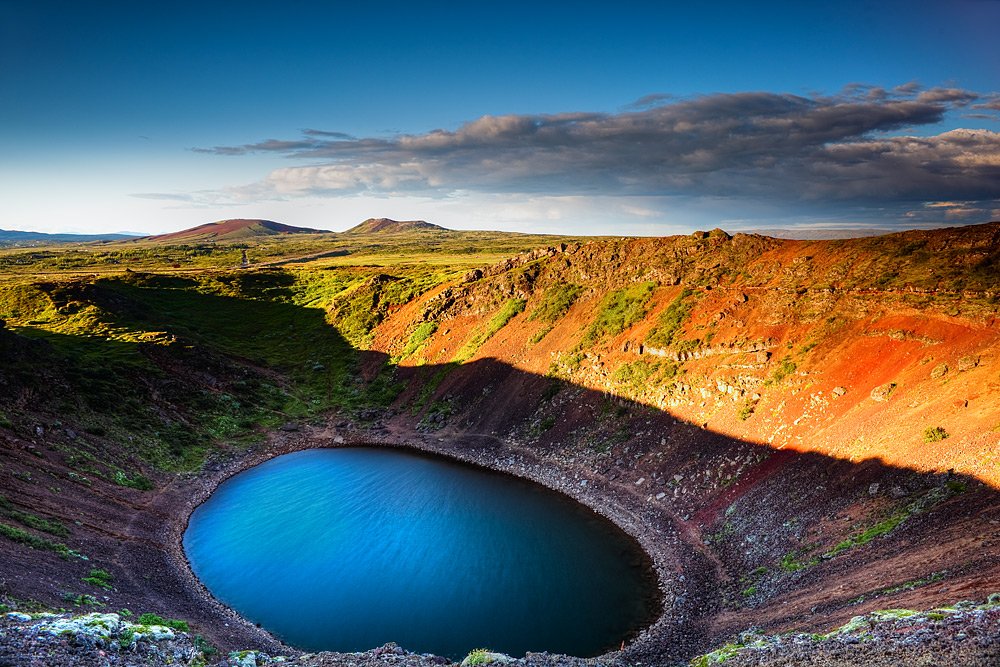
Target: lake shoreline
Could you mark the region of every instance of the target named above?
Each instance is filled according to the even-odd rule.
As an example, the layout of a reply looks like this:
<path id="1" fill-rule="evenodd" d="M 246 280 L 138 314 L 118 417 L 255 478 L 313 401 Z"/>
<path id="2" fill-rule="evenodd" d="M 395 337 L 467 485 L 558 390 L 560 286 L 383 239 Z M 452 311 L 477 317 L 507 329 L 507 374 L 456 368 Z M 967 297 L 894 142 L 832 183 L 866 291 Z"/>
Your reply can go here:
<path id="1" fill-rule="evenodd" d="M 178 480 L 169 486 L 164 509 L 173 519 L 164 525 L 163 540 L 174 577 L 179 581 L 189 604 L 209 606 L 218 618 L 226 619 L 228 632 L 236 642 L 243 641 L 248 649 L 259 649 L 271 654 L 297 655 L 303 652 L 285 644 L 217 599 L 194 574 L 183 548 L 183 536 L 192 512 L 224 482 L 243 471 L 284 454 L 315 448 L 390 447 L 455 461 L 493 472 L 523 478 L 568 496 L 617 526 L 639 545 L 649 560 L 650 573 L 655 575 L 659 597 L 656 616 L 635 636 L 626 641 L 624 647 L 593 658 L 577 658 L 573 660 L 611 664 L 655 659 L 676 660 L 702 647 L 697 633 L 685 632 L 684 606 L 696 594 L 703 578 L 683 566 L 697 564 L 668 517 L 637 494 L 593 471 L 542 460 L 518 446 L 487 436 L 456 433 L 451 437 L 431 436 L 392 424 L 377 431 L 345 425 L 338 426 L 326 425 L 274 431 L 262 446 L 228 454 L 207 462 L 202 472 Z"/>

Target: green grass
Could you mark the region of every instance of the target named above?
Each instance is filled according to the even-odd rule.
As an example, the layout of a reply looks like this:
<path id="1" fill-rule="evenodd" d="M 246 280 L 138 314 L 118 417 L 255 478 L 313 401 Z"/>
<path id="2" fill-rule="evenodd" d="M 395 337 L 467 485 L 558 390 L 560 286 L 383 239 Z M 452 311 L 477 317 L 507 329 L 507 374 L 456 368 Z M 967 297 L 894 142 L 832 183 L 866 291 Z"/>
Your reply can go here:
<path id="1" fill-rule="evenodd" d="M 220 441 L 252 437 L 255 429 L 307 417 L 334 408 L 352 409 L 368 399 L 355 382 L 357 353 L 329 322 L 325 308 L 299 305 L 297 301 L 315 301 L 324 288 L 335 294 L 348 280 L 344 276 L 302 277 L 277 270 L 252 274 L 218 274 L 184 277 L 134 273 L 124 277 L 47 283 L 29 289 L 0 285 L 0 301 L 12 308 L 17 334 L 46 341 L 49 346 L 6 366 L 20 384 L 52 403 L 52 409 L 86 426 L 88 433 L 128 443 L 125 450 L 164 470 L 197 469 L 206 453 Z M 113 469 L 107 477 L 117 484 L 142 489 L 152 485 L 125 457 L 103 463 Z M 46 397 L 50 384 L 35 369 L 57 367 L 70 387 L 56 396 Z M 45 312 L 45 324 L 25 326 L 25 317 L 35 317 Z"/>
<path id="2" fill-rule="evenodd" d="M 575 284 L 568 283 L 554 286 L 549 288 L 543 293 L 541 303 L 532 311 L 526 320 L 542 322 L 544 326 L 535 333 L 529 340 L 530 345 L 537 344 L 547 336 L 553 329 L 556 323 L 566 315 L 572 306 L 584 292 L 584 288 Z"/>
<path id="3" fill-rule="evenodd" d="M 656 324 L 647 337 L 646 344 L 652 347 L 661 348 L 671 348 L 678 342 L 678 338 L 684 323 L 689 317 L 694 305 L 694 301 L 690 298 L 694 293 L 690 288 L 684 288 L 678 297 L 671 302 L 658 317 Z"/>
<path id="4" fill-rule="evenodd" d="M 0 523 L 0 535 L 14 542 L 39 550 L 51 551 L 56 553 L 65 559 L 74 558 L 87 559 L 85 557 L 61 543 L 54 542 L 50 540 L 36 536 L 22 529 L 6 524 Z"/>
<path id="5" fill-rule="evenodd" d="M 87 594 L 74 594 L 70 592 L 67 592 L 62 595 L 63 600 L 72 604 L 77 607 L 86 606 L 103 607 L 105 604 L 96 599 L 93 595 Z"/>
<path id="6" fill-rule="evenodd" d="M 87 577 L 83 577 L 81 581 L 88 583 L 106 590 L 112 590 L 113 586 L 113 578 L 111 574 L 104 569 L 91 569 Z"/>
<path id="7" fill-rule="evenodd" d="M 506 301 L 500 309 L 483 327 L 478 330 L 465 342 L 452 359 L 452 363 L 463 363 L 472 357 L 483 344 L 503 328 L 516 316 L 524 311 L 526 303 L 525 299 L 513 298 Z"/>
<path id="8" fill-rule="evenodd" d="M 18 510 L 5 496 L 0 496 L 0 515 L 13 520 L 27 527 L 60 537 L 67 537 L 69 533 L 68 529 L 62 524 L 55 520 L 41 518 L 33 514 Z"/>
<path id="9" fill-rule="evenodd" d="M 581 348 L 590 347 L 610 337 L 616 336 L 643 318 L 647 312 L 649 302 L 656 285 L 654 282 L 642 282 L 627 288 L 610 292 L 602 300 L 598 308 L 598 312 L 594 320 L 586 330 L 580 343 Z"/>
<path id="10" fill-rule="evenodd" d="M 788 358 L 784 358 L 780 363 L 773 373 L 767 384 L 777 384 L 781 382 L 786 378 L 792 375 L 797 369 L 795 362 Z"/>
<path id="11" fill-rule="evenodd" d="M 411 334 L 404 349 L 397 358 L 397 362 L 408 358 L 423 348 L 432 335 L 436 332 L 439 327 L 438 321 L 428 321 L 420 323 Z"/>
<path id="12" fill-rule="evenodd" d="M 528 317 L 528 321 L 538 321 L 548 324 L 552 324 L 562 319 L 573 305 L 583 293 L 584 288 L 575 284 L 567 283 L 557 285 L 546 289 L 542 296 L 541 302 L 531 313 Z"/>

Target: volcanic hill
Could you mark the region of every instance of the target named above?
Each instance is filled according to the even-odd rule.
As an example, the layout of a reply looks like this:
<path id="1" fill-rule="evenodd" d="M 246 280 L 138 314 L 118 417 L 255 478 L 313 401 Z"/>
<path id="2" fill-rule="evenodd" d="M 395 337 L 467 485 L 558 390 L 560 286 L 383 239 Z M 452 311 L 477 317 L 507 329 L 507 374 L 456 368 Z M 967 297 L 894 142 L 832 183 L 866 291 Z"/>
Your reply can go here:
<path id="1" fill-rule="evenodd" d="M 257 237 L 300 234 L 317 234 L 330 233 L 326 231 L 292 226 L 268 220 L 256 219 L 230 219 L 205 224 L 175 232 L 145 237 L 141 240 L 177 243 L 194 243 L 206 241 L 221 241 L 238 240 Z"/>
<path id="2" fill-rule="evenodd" d="M 398 221 L 387 218 L 370 218 L 341 233 L 349 235 L 378 234 L 400 234 L 417 231 L 450 231 L 445 228 L 435 224 L 420 220 Z"/>
<path id="3" fill-rule="evenodd" d="M 361 444 L 413 447 L 525 477 L 559 490 L 611 519 L 639 541 L 652 558 L 663 607 L 648 629 L 601 657 L 602 664 L 789 665 L 1000 664 L 1000 601 L 1000 558 L 1000 227 L 1000 223 L 845 240 L 788 240 L 716 230 L 669 238 L 565 240 L 474 268 L 421 262 L 210 270 L 180 274 L 168 270 L 12 278 L 0 284 L 0 525 L 0 603 L 19 611 L 129 609 L 180 619 L 223 652 L 250 648 L 291 655 L 296 665 L 426 664 L 389 646 L 362 655 L 299 654 L 210 599 L 187 567 L 180 542 L 187 515 L 225 477 L 281 453 L 310 447 Z M 0 660 L 29 664 L 49 646 L 31 638 L 0 640 Z M 584 665 L 579 659 L 533 653 L 530 665 Z M 102 657 L 84 646 L 80 664 L 101 664 Z"/>

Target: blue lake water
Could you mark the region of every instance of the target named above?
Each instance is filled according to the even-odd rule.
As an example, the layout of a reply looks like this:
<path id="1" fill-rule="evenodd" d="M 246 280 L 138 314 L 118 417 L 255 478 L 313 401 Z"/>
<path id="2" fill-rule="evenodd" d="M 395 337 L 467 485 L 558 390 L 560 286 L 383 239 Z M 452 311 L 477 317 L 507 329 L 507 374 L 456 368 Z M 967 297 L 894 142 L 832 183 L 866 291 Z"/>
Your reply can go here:
<path id="1" fill-rule="evenodd" d="M 656 615 L 655 589 L 644 552 L 618 528 L 567 497 L 521 479 L 407 451 L 371 448 L 313 449 L 278 457 L 227 480 L 191 517 L 183 544 L 194 572 L 216 597 L 291 645 L 307 650 L 361 651 L 393 641 L 410 650 L 458 658 L 482 646 L 516 655 L 533 650 L 592 656 L 615 647 Z"/>

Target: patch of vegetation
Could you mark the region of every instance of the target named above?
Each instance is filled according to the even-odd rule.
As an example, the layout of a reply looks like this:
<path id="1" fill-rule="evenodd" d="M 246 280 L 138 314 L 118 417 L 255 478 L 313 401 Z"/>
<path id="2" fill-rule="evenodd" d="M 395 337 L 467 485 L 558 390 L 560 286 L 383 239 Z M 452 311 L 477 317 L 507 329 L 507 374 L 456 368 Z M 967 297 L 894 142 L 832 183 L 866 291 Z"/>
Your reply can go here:
<path id="1" fill-rule="evenodd" d="M 52 551 L 64 558 L 79 558 L 85 560 L 88 559 L 81 554 L 71 549 L 64 544 L 51 541 L 47 539 L 36 536 L 22 529 L 6 524 L 0 523 L 0 535 L 1 535 L 17 543 L 23 544 L 33 549 Z"/>
<path id="2" fill-rule="evenodd" d="M 364 348 L 370 345 L 374 330 L 385 318 L 390 308 L 407 303 L 440 282 L 442 276 L 435 272 L 401 276 L 382 273 L 354 282 L 333 297 L 329 302 L 330 311 L 333 316 L 332 321 L 345 338 L 356 348 Z"/>
<path id="3" fill-rule="evenodd" d="M 130 626 L 125 626 L 119 631 L 118 638 L 119 646 L 126 647 L 130 646 L 135 638 L 136 633 L 134 628 Z"/>
<path id="4" fill-rule="evenodd" d="M 739 585 L 744 587 L 740 592 L 741 596 L 745 598 L 751 597 L 757 593 L 760 579 L 768 573 L 768 567 L 760 566 L 748 574 L 740 578 Z"/>
<path id="5" fill-rule="evenodd" d="M 797 365 L 791 359 L 786 357 L 780 363 L 773 373 L 767 384 L 777 384 L 783 381 L 787 377 L 793 374 L 797 370 Z"/>
<path id="6" fill-rule="evenodd" d="M 619 334 L 646 316 L 649 301 L 657 284 L 650 281 L 633 285 L 624 289 L 613 291 L 606 295 L 600 304 L 596 318 L 587 329 L 580 343 L 580 348 L 589 347 L 605 339 Z"/>
<path id="7" fill-rule="evenodd" d="M 470 666 L 483 665 L 489 664 L 493 662 L 490 649 L 480 648 L 471 651 L 462 662 L 466 665 Z"/>
<path id="8" fill-rule="evenodd" d="M 916 514 L 921 513 L 954 496 L 965 491 L 965 484 L 959 481 L 951 485 L 957 480 L 948 480 L 943 486 L 933 489 L 923 496 L 901 508 L 891 512 L 888 516 L 860 532 L 837 544 L 823 556 L 832 557 L 855 547 L 864 545 L 877 538 L 885 535 Z"/>
<path id="9" fill-rule="evenodd" d="M 881 588 L 875 590 L 871 592 L 848 601 L 848 604 L 858 604 L 868 599 L 878 597 L 882 595 L 888 595 L 911 590 L 941 581 L 947 576 L 948 570 L 942 570 L 925 577 L 905 582 L 894 586 Z"/>
<path id="10" fill-rule="evenodd" d="M 13 520 L 27 527 L 61 537 L 67 537 L 69 533 L 68 529 L 61 523 L 53 519 L 44 519 L 30 513 L 18 510 L 6 497 L 0 495 L 0 515 Z"/>
<path id="11" fill-rule="evenodd" d="M 195 649 L 201 652 L 205 659 L 210 659 L 218 653 L 218 649 L 210 643 L 200 634 L 196 634 L 192 639 L 193 644 Z"/>
<path id="12" fill-rule="evenodd" d="M 420 391 L 414 402 L 411 410 L 412 414 L 417 414 L 432 397 L 448 374 L 458 366 L 454 361 L 440 366 L 421 386 Z"/>
<path id="13" fill-rule="evenodd" d="M 135 272 L 116 278 L 75 280 L 34 286 L 35 310 L 50 308 L 51 314 L 44 325 L 20 327 L 16 335 L 44 340 L 48 346 L 32 345 L 32 356 L 23 355 L 7 367 L 17 383 L 83 427 L 84 432 L 126 443 L 123 459 L 130 453 L 163 470 L 196 469 L 206 453 L 221 440 L 254 438 L 254 431 L 335 408 L 349 408 L 367 399 L 359 389 L 354 370 L 357 355 L 329 323 L 322 309 L 295 304 L 318 285 L 335 292 L 340 282 L 299 280 L 287 274 L 265 277 L 252 284 L 225 273 L 165 281 L 167 277 Z M 150 482 L 120 461 L 103 463 L 113 469 L 108 478 L 116 483 L 142 489 Z M 55 385 L 38 368 L 60 369 Z M 32 308 L 22 300 L 15 303 L 20 318 Z M 0 286 L 0 301 L 9 296 L 10 286 Z"/>
<path id="14" fill-rule="evenodd" d="M 542 340 L 554 329 L 554 325 L 546 325 L 535 333 L 531 337 L 528 342 L 529 345 L 534 345 L 538 343 Z"/>
<path id="15" fill-rule="evenodd" d="M 804 552 L 801 551 L 785 554 L 779 562 L 780 569 L 785 572 L 794 572 L 817 565 L 822 560 L 818 557 L 802 560 L 801 556 L 813 550 L 815 546 L 809 548 Z"/>
<path id="16" fill-rule="evenodd" d="M 679 296 L 675 298 L 659 316 L 656 324 L 647 337 L 646 342 L 650 346 L 658 348 L 672 348 L 678 341 L 678 336 L 684 323 L 689 317 L 695 303 L 689 298 L 695 293 L 690 288 L 684 288 Z"/>
<path id="17" fill-rule="evenodd" d="M 946 439 L 949 437 L 949 433 L 941 426 L 937 426 L 935 427 L 929 427 L 923 431 L 923 442 L 928 444 Z"/>
<path id="18" fill-rule="evenodd" d="M 546 375 L 551 378 L 555 378 L 561 380 L 567 380 L 571 378 L 572 374 L 578 370 L 586 355 L 581 351 L 568 352 L 570 353 L 557 352 L 555 358 L 551 363 Z"/>
<path id="19" fill-rule="evenodd" d="M 546 402 L 550 402 L 564 387 L 564 383 L 560 380 L 552 379 L 541 394 L 541 401 Z"/>
<path id="20" fill-rule="evenodd" d="M 756 406 L 755 402 L 748 400 L 743 403 L 737 413 L 737 417 L 742 421 L 746 421 L 754 414 Z"/>
<path id="21" fill-rule="evenodd" d="M 528 316 L 527 321 L 538 321 L 549 325 L 536 334 L 531 343 L 537 343 L 553 328 L 554 324 L 564 317 L 569 310 L 582 294 L 584 290 L 580 285 L 568 283 L 554 286 L 547 289 L 543 294 L 541 303 Z"/>
<path id="22" fill-rule="evenodd" d="M 531 321 L 539 321 L 547 323 L 553 323 L 564 317 L 569 310 L 582 294 L 585 288 L 575 284 L 567 283 L 557 285 L 549 288 L 543 293 L 542 301 L 532 312 L 527 319 Z"/>
<path id="23" fill-rule="evenodd" d="M 656 365 L 640 359 L 636 361 L 623 363 L 612 374 L 612 381 L 617 385 L 627 390 L 633 395 L 643 392 L 648 386 L 650 378 L 658 369 Z"/>
<path id="24" fill-rule="evenodd" d="M 524 311 L 526 303 L 525 299 L 513 298 L 506 301 L 499 311 L 461 347 L 452 359 L 453 363 L 462 363 L 472 357 L 483 344 L 503 328 L 516 316 Z"/>
<path id="25" fill-rule="evenodd" d="M 660 359 L 653 361 L 648 358 L 644 358 L 631 362 L 627 362 L 620 365 L 612 375 L 612 380 L 621 392 L 626 396 L 637 399 L 644 397 L 651 387 L 661 387 L 676 377 L 680 370 L 678 366 L 672 362 Z"/>
<path id="26" fill-rule="evenodd" d="M 689 663 L 690 667 L 708 667 L 725 663 L 729 659 L 734 657 L 741 651 L 747 648 L 754 647 L 761 647 L 765 645 L 763 639 L 747 639 L 741 636 L 741 641 L 728 643 L 716 650 L 693 659 Z"/>
<path id="27" fill-rule="evenodd" d="M 74 594 L 70 592 L 67 592 L 62 594 L 62 599 L 66 602 L 70 603 L 77 607 L 86 606 L 102 607 L 106 605 L 98 600 L 92 595 L 88 594 Z"/>
<path id="28" fill-rule="evenodd" d="M 428 321 L 420 324 L 411 334 L 404 349 L 399 355 L 397 360 L 400 361 L 409 357 L 424 347 L 426 343 L 439 327 L 439 323 L 435 321 Z"/>
<path id="29" fill-rule="evenodd" d="M 153 613 L 142 613 L 137 620 L 138 625 L 151 626 L 155 625 L 159 626 L 172 628 L 177 630 L 186 632 L 189 631 L 189 625 L 186 621 L 177 619 L 168 619 Z"/>
<path id="30" fill-rule="evenodd" d="M 90 569 L 88 576 L 81 579 L 82 581 L 107 590 L 112 590 L 113 586 L 113 578 L 111 574 L 104 569 Z"/>
<path id="31" fill-rule="evenodd" d="M 114 483 L 120 486 L 146 491 L 153 489 L 153 484 L 151 480 L 143 475 L 138 473 L 130 476 L 121 470 L 116 470 L 114 476 Z"/>
<path id="32" fill-rule="evenodd" d="M 529 435 L 533 437 L 537 437 L 549 430 L 555 425 L 557 419 L 553 416 L 546 416 L 530 427 L 528 431 Z"/>

